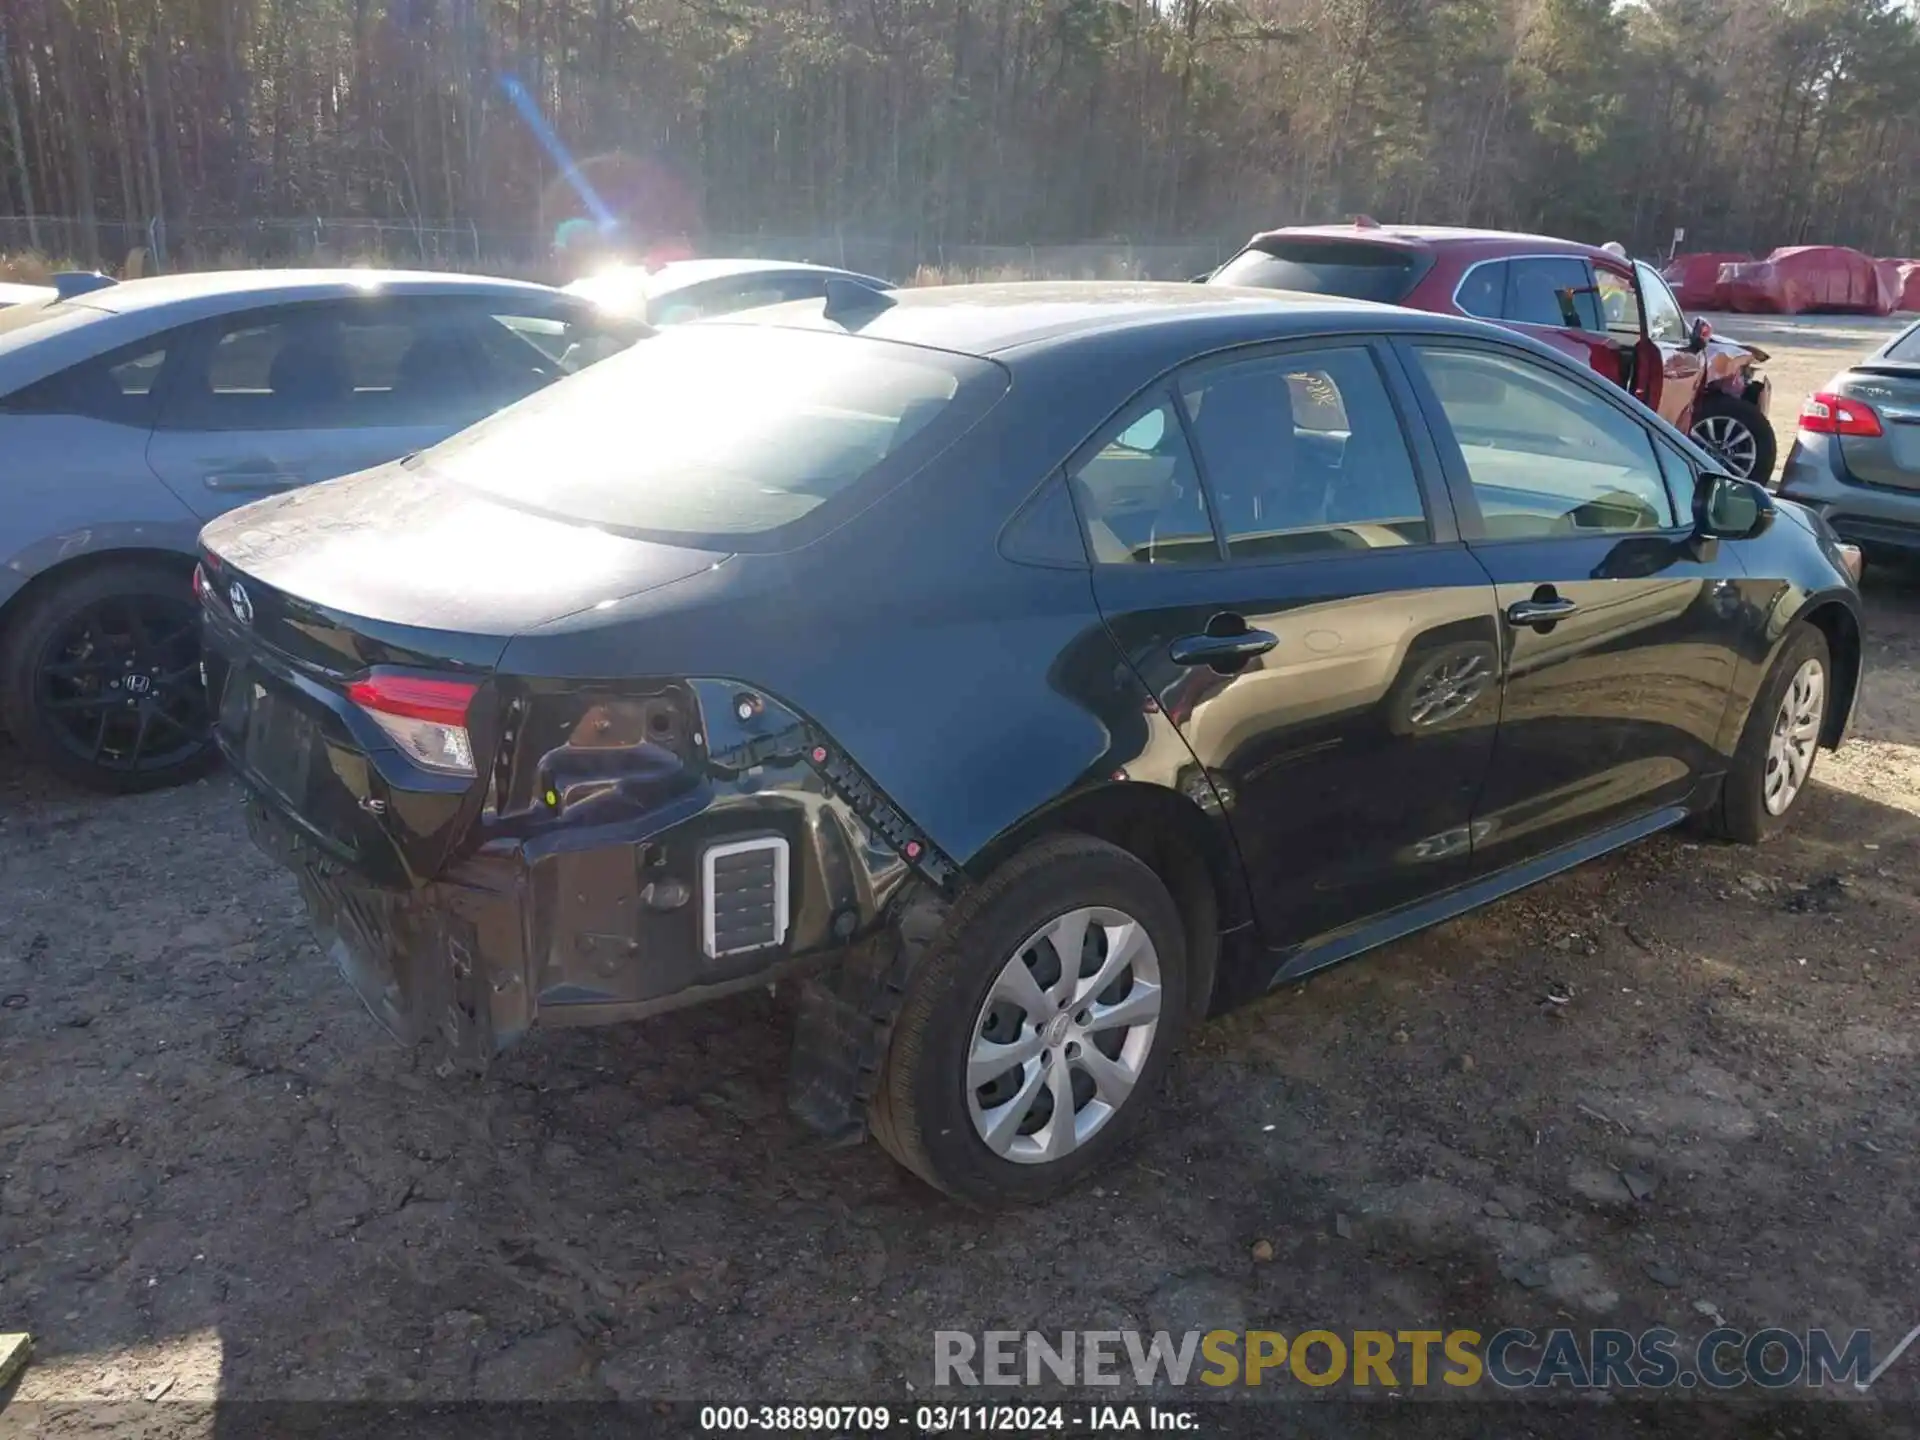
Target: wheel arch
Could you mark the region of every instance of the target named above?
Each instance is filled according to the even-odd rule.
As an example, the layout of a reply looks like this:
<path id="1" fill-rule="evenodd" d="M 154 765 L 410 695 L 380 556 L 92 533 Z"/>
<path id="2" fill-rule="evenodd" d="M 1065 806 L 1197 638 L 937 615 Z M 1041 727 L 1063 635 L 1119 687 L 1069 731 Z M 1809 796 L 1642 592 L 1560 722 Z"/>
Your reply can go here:
<path id="1" fill-rule="evenodd" d="M 1819 629 L 1826 640 L 1833 671 L 1834 702 L 1828 706 L 1820 739 L 1822 745 L 1832 750 L 1843 741 L 1856 697 L 1861 674 L 1862 640 L 1859 620 L 1851 606 L 1835 597 L 1812 602 L 1797 618 Z"/>
<path id="2" fill-rule="evenodd" d="M 1223 824 L 1186 795 L 1163 785 L 1134 781 L 1115 781 L 1081 789 L 1033 813 L 999 835 L 967 863 L 966 869 L 977 878 L 989 873 L 1011 855 L 1044 836 L 1065 832 L 1085 834 L 1113 844 L 1146 864 L 1166 886 L 1183 920 L 1190 967 L 1189 1014 L 1197 1019 L 1209 1013 L 1219 980 L 1224 935 L 1248 926 L 1252 912 L 1239 859 Z"/>
<path id="3" fill-rule="evenodd" d="M 149 563 L 176 570 L 183 579 L 190 578 L 194 562 L 192 555 L 168 547 L 136 545 L 84 551 L 38 570 L 17 589 L 0 601 L 0 649 L 4 648 L 13 627 L 40 597 L 79 576 L 118 564 Z"/>

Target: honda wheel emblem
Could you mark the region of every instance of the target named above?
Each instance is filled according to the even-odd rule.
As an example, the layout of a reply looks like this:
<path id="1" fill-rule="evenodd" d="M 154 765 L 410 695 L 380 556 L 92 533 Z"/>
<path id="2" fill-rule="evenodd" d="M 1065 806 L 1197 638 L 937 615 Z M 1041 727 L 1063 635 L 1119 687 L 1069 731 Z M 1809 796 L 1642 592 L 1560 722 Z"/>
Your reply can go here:
<path id="1" fill-rule="evenodd" d="M 237 619 L 244 625 L 252 625 L 254 618 L 254 610 L 252 602 L 244 587 L 237 581 L 230 586 L 229 597 L 233 611 Z"/>

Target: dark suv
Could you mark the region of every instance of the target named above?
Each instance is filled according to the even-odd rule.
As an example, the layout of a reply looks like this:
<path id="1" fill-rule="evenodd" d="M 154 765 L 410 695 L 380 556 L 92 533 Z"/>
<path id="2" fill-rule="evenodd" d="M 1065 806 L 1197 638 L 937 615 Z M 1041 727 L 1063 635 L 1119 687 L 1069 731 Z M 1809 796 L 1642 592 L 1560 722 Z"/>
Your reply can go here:
<path id="1" fill-rule="evenodd" d="M 1206 279 L 1208 283 L 1333 294 L 1498 321 L 1535 336 L 1624 387 L 1719 457 L 1733 474 L 1765 480 L 1773 470 L 1777 444 L 1767 414 L 1771 383 L 1754 369 L 1766 352 L 1715 337 L 1705 321 L 1689 322 L 1669 287 L 1654 268 L 1596 246 L 1520 233 L 1419 226 L 1382 226 L 1364 217 L 1349 225 L 1285 228 L 1256 235 L 1243 250 Z"/>

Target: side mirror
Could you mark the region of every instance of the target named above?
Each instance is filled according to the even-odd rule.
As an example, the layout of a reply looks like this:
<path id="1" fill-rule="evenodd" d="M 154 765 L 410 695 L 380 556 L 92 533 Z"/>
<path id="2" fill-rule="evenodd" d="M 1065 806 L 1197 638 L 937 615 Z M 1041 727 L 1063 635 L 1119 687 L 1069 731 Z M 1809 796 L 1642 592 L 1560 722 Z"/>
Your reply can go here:
<path id="1" fill-rule="evenodd" d="M 1695 494 L 1695 537 L 1702 540 L 1717 539 L 1743 540 L 1757 538 L 1771 526 L 1777 513 L 1773 498 L 1763 486 L 1753 481 L 1722 474 L 1706 473 L 1698 481 Z"/>
<path id="2" fill-rule="evenodd" d="M 1688 349 L 1696 353 L 1705 349 L 1713 334 L 1711 326 L 1703 319 L 1696 318 L 1692 323 L 1689 334 Z"/>

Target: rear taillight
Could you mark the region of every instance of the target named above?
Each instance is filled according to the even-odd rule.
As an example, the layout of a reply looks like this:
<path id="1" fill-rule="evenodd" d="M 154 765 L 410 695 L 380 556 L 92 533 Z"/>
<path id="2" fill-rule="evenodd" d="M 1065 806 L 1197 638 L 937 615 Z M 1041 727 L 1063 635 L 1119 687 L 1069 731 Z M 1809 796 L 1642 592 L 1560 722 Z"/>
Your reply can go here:
<path id="1" fill-rule="evenodd" d="M 1882 422 L 1873 408 L 1853 398 L 1829 392 L 1819 392 L 1810 397 L 1803 406 L 1799 419 L 1799 429 L 1806 433 L 1861 437 L 1877 437 L 1883 434 Z"/>
<path id="2" fill-rule="evenodd" d="M 351 683 L 347 696 L 384 730 L 410 759 L 424 768 L 442 773 L 471 776 L 477 774 L 467 725 L 468 713 L 479 686 L 467 681 L 425 677 L 375 670 L 367 678 Z"/>
<path id="3" fill-rule="evenodd" d="M 200 564 L 196 564 L 192 573 L 192 594 L 195 600 L 199 600 L 204 597 L 208 587 L 208 582 L 204 569 Z"/>

